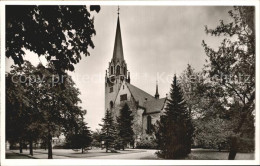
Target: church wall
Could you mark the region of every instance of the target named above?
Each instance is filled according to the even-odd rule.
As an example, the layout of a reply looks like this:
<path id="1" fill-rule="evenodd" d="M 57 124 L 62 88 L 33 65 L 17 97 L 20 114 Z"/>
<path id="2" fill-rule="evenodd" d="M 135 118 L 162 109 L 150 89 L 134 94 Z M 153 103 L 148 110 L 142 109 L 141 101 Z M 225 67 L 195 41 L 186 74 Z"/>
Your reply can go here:
<path id="1" fill-rule="evenodd" d="M 115 101 L 115 105 L 119 105 L 123 102 L 121 101 L 120 100 L 120 95 L 127 94 L 127 101 L 130 101 L 131 99 L 131 94 L 125 82 L 124 80 L 121 86 Z"/>
<path id="2" fill-rule="evenodd" d="M 128 88 L 126 84 L 125 85 L 125 81 L 123 81 L 121 86 L 116 97 L 114 104 L 114 109 L 112 110 L 113 114 L 114 117 L 118 117 L 120 115 L 120 111 L 124 105 L 126 102 L 130 108 L 132 112 L 136 112 L 136 102 L 135 104 L 133 97 L 132 99 L 131 93 Z M 126 94 L 127 96 L 127 100 L 123 101 L 120 101 L 120 97 L 121 95 L 125 95 Z"/>
<path id="3" fill-rule="evenodd" d="M 137 142 L 142 136 L 142 128 L 143 126 L 142 121 L 144 110 L 145 109 L 139 108 L 138 108 L 134 99 L 131 94 L 131 93 L 128 88 L 124 81 L 121 86 L 115 101 L 115 108 L 113 109 L 114 117 L 116 117 L 120 115 L 120 111 L 124 105 L 126 103 L 127 103 L 129 107 L 132 112 L 133 118 L 133 126 L 132 126 L 134 133 L 134 138 Z M 120 95 L 124 95 L 125 93 L 127 96 L 127 100 L 125 101 L 120 101 Z"/>
<path id="4" fill-rule="evenodd" d="M 157 119 L 159 122 L 160 118 L 160 113 L 155 113 L 153 114 L 143 115 L 143 127 L 142 125 L 143 131 L 143 139 L 147 139 L 150 140 L 153 135 L 151 134 L 147 134 L 147 117 L 150 116 L 151 116 L 151 123 L 152 125 L 156 124 Z"/>
<path id="5" fill-rule="evenodd" d="M 110 101 L 112 101 L 114 103 L 115 100 L 118 92 L 121 85 L 121 81 L 118 79 L 117 78 L 114 82 L 114 84 L 108 83 L 105 84 L 105 112 L 107 109 L 110 110 Z M 110 93 L 110 88 L 113 87 L 113 92 Z"/>
<path id="6" fill-rule="evenodd" d="M 143 117 L 144 109 L 140 108 L 139 108 L 135 111 L 133 111 L 133 117 L 134 117 L 133 121 L 133 125 L 132 128 L 133 126 L 134 136 L 135 142 L 139 141 L 142 137 L 143 133 Z"/>

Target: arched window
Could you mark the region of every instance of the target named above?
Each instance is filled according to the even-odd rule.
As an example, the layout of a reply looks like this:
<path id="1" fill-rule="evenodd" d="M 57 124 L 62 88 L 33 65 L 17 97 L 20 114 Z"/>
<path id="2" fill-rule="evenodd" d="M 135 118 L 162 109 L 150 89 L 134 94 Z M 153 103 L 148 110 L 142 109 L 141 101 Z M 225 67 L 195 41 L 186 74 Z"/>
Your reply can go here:
<path id="1" fill-rule="evenodd" d="M 112 76 L 114 72 L 113 71 L 113 66 L 111 66 L 111 74 Z"/>
<path id="2" fill-rule="evenodd" d="M 119 64 L 116 68 L 116 75 L 120 75 L 120 67 Z"/>
<path id="3" fill-rule="evenodd" d="M 113 107 L 113 103 L 114 102 L 110 101 L 110 109 L 114 108 Z"/>
<path id="4" fill-rule="evenodd" d="M 152 126 L 151 121 L 151 117 L 150 114 L 147 118 L 147 134 L 150 134 L 151 132 L 151 128 Z"/>

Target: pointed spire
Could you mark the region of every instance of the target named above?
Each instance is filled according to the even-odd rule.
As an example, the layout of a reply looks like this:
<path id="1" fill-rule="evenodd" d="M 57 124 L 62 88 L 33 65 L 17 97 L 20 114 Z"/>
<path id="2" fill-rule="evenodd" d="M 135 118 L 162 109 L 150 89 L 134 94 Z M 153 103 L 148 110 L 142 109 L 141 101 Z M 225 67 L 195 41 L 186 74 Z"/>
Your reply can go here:
<path id="1" fill-rule="evenodd" d="M 120 62 L 124 61 L 123 48 L 122 42 L 121 31 L 120 26 L 119 11 L 119 6 L 118 9 L 118 15 L 117 24 L 116 33 L 114 46 L 113 57 L 113 61 L 116 62 L 119 60 Z"/>
<path id="2" fill-rule="evenodd" d="M 158 81 L 156 79 L 156 89 L 155 98 L 158 99 L 159 99 L 158 86 Z"/>

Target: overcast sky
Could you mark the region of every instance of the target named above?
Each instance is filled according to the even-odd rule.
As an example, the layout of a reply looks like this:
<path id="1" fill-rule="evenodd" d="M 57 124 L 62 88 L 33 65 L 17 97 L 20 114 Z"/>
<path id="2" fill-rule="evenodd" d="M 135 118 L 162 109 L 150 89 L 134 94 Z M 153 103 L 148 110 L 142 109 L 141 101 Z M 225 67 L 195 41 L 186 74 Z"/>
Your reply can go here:
<path id="1" fill-rule="evenodd" d="M 158 79 L 160 97 L 164 97 L 169 90 L 174 72 L 178 75 L 182 73 L 189 63 L 198 71 L 202 69 L 206 56 L 201 45 L 203 39 L 211 46 L 215 48 L 220 44 L 221 38 L 206 36 L 204 29 L 205 24 L 212 28 L 216 27 L 221 19 L 230 22 L 228 12 L 232 7 L 181 7 L 173 6 L 167 7 L 163 6 L 157 7 L 149 6 L 120 6 L 120 18 L 124 55 L 129 70 L 131 74 L 131 84 L 136 86 L 153 95 L 155 94 L 156 76 Z M 87 110 L 86 121 L 92 130 L 99 128 L 99 124 L 104 114 L 104 101 L 105 93 L 104 84 L 105 71 L 108 67 L 108 64 L 112 57 L 115 36 L 117 16 L 117 6 L 101 6 L 101 11 L 97 14 L 93 13 L 95 17 L 95 22 L 96 36 L 92 37 L 96 48 L 89 50 L 91 55 L 83 58 L 75 67 L 75 71 L 70 73 L 81 92 L 82 107 Z M 39 62 L 39 58 L 33 53 L 26 51 L 25 59 L 29 60 L 36 66 Z M 6 59 L 6 70 L 8 71 L 13 62 L 11 59 Z M 40 59 L 44 64 L 44 57 Z"/>

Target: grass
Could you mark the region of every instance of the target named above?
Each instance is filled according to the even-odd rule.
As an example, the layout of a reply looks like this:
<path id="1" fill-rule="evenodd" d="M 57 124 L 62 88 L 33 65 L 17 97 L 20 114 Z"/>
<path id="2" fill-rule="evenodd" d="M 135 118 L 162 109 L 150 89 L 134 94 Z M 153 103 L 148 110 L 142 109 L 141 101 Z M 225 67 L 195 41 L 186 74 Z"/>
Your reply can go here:
<path id="1" fill-rule="evenodd" d="M 6 153 L 6 159 L 33 159 L 33 157 L 27 156 L 29 155 L 14 153 Z"/>
<path id="2" fill-rule="evenodd" d="M 227 160 L 229 152 L 226 151 L 220 152 L 216 150 L 198 149 L 193 149 L 191 153 L 189 154 L 187 158 L 184 159 L 189 160 Z M 254 153 L 237 153 L 235 160 L 254 160 Z"/>

